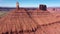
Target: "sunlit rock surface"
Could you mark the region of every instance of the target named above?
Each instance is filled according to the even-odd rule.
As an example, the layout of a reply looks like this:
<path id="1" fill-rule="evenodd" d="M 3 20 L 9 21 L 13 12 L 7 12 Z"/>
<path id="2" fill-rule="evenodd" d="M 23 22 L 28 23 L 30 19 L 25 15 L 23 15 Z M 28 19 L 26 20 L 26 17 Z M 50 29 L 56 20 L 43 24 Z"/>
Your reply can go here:
<path id="1" fill-rule="evenodd" d="M 28 10 L 28 11 L 24 9 L 19 9 L 21 10 L 16 11 L 18 10 L 13 10 L 8 13 L 3 17 L 0 19 L 0 34 L 60 34 L 60 14 L 54 13 L 55 12 L 51 10 L 49 11 L 50 10 L 44 11 L 38 9 L 36 10 Z M 50 13 L 50 11 L 51 11 L 51 12 Z"/>

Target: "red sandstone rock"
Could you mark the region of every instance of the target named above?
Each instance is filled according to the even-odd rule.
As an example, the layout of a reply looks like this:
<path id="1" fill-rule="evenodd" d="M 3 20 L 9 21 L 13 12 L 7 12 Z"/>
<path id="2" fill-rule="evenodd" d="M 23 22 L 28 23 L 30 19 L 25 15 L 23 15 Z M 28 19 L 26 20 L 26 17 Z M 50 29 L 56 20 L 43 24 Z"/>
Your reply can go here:
<path id="1" fill-rule="evenodd" d="M 46 11 L 47 10 L 47 6 L 42 4 L 40 6 L 39 4 L 39 9 L 42 10 Z"/>
<path id="2" fill-rule="evenodd" d="M 39 8 L 42 10 L 28 10 L 28 11 L 24 9 L 19 9 L 19 6 L 17 2 L 17 10 L 14 10 L 7 14 L 7 15 L 0 19 L 0 34 L 60 34 L 60 16 L 58 19 L 56 15 L 58 14 L 53 14 L 48 11 L 46 11 L 46 6 L 44 5 L 42 6 L 41 4 L 42 7 Z M 40 11 L 43 10 L 45 11 Z M 59 13 L 59 15 L 60 15 L 60 14 Z"/>

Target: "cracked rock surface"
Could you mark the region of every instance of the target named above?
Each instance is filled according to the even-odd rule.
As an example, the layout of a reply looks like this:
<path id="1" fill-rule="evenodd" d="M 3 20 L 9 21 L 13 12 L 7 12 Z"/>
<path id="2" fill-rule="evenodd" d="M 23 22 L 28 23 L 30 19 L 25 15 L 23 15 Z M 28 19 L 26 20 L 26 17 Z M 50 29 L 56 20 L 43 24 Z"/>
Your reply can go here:
<path id="1" fill-rule="evenodd" d="M 54 15 L 56 14 L 53 14 L 48 11 L 34 10 L 27 10 L 29 11 L 22 9 L 21 9 L 17 11 L 16 10 L 10 11 L 7 15 L 0 19 L 0 34 L 60 34 L 60 17 L 58 18 Z"/>

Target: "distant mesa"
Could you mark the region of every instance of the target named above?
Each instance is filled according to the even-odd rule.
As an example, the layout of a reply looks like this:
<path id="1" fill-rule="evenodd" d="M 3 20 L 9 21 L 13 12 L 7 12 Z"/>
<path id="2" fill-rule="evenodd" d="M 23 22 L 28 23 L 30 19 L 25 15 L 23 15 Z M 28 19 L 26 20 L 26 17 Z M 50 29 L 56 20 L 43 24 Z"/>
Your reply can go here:
<path id="1" fill-rule="evenodd" d="M 40 10 L 42 10 L 46 11 L 47 10 L 47 6 L 43 4 L 40 4 L 39 7 Z"/>

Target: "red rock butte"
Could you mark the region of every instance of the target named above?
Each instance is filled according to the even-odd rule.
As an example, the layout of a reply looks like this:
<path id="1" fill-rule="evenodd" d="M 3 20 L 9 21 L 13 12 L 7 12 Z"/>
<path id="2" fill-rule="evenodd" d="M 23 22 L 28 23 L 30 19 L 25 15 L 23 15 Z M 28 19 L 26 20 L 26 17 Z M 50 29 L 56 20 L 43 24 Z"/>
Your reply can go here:
<path id="1" fill-rule="evenodd" d="M 19 4 L 18 1 L 16 6 L 18 6 L 16 8 L 18 9 L 12 10 L 8 13 L 6 14 L 8 15 L 6 15 L 0 19 L 0 34 L 60 34 L 60 16 L 58 19 L 56 15 L 58 14 L 54 14 L 50 13 L 51 12 L 45 9 L 46 8 L 39 10 L 41 9 L 32 10 L 28 10 L 28 11 L 24 9 L 20 9 L 19 6 Z M 45 7 L 46 7 L 46 6 L 45 5 Z M 43 10 L 44 10 L 44 11 L 43 12 Z"/>

